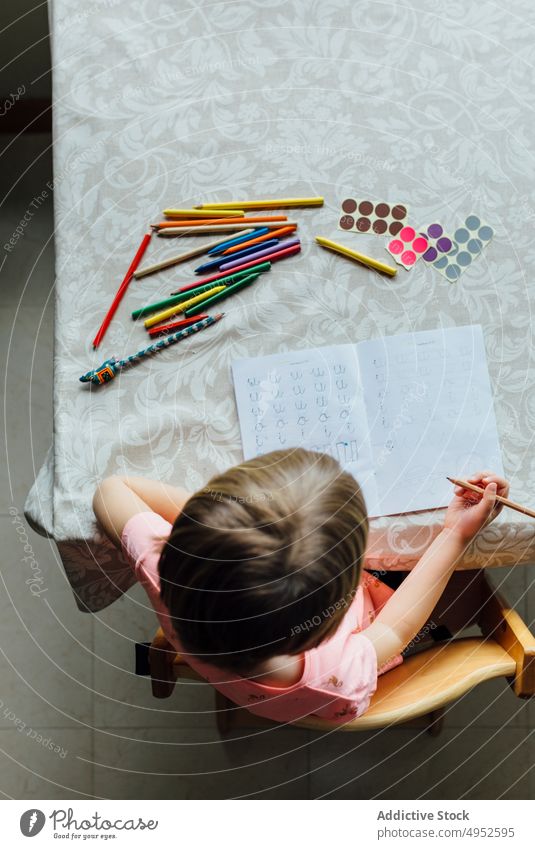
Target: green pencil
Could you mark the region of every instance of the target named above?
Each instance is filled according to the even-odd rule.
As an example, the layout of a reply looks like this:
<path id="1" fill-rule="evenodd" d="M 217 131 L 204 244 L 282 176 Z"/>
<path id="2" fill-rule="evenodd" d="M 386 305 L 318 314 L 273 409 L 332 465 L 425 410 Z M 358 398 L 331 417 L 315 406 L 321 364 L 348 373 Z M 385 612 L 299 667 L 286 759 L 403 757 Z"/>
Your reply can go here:
<path id="1" fill-rule="evenodd" d="M 217 276 L 209 283 L 201 283 L 197 286 L 175 294 L 165 299 L 138 309 L 132 312 L 132 319 L 137 319 L 178 304 L 187 299 L 210 289 L 217 285 L 221 284 L 228 285 L 229 283 L 236 282 L 255 271 L 261 272 L 270 270 L 272 264 L 268 261 L 258 265 L 257 267 L 234 272 L 230 271 L 227 275 Z"/>
<path id="2" fill-rule="evenodd" d="M 244 276 L 247 276 L 257 271 L 260 272 L 269 271 L 271 268 L 271 261 L 267 260 L 263 261 L 257 260 L 254 265 L 251 263 L 248 268 L 236 268 L 225 272 L 221 272 L 199 280 L 199 286 L 209 282 L 216 286 L 221 282 L 225 284 L 231 278 L 239 279 Z M 172 295 L 182 294 L 183 289 L 178 289 L 170 293 Z"/>
<path id="3" fill-rule="evenodd" d="M 134 320 L 148 315 L 161 309 L 165 309 L 186 300 L 196 295 L 214 288 L 215 283 L 209 283 L 194 288 L 176 295 L 138 309 L 132 312 L 132 317 Z"/>
<path id="4" fill-rule="evenodd" d="M 245 277 L 233 284 L 228 286 L 222 291 L 205 300 L 201 303 L 193 306 L 184 312 L 184 316 L 188 318 L 206 310 L 208 308 L 219 301 L 235 293 L 242 288 L 252 283 L 256 278 L 260 276 L 260 272 L 256 272 Z"/>

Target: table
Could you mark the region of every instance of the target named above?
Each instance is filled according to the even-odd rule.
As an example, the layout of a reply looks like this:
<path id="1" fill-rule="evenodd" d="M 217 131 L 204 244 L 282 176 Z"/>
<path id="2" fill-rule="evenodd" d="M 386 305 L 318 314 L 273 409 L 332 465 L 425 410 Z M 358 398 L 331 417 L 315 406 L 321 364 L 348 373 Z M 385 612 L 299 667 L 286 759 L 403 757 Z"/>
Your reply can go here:
<path id="1" fill-rule="evenodd" d="M 456 324 L 479 323 L 483 326 L 505 467 L 515 500 L 534 505 L 535 456 L 531 449 L 535 423 L 531 313 L 534 292 L 531 277 L 534 172 L 529 144 L 535 95 L 530 72 L 532 6 L 525 0 L 440 7 L 428 0 L 390 4 L 336 0 L 254 0 L 205 4 L 184 0 L 179 11 L 158 0 L 141 4 L 134 18 L 124 4 L 106 2 L 81 8 L 75 0 L 55 0 L 51 9 L 54 100 L 54 184 L 57 259 L 53 445 L 26 502 L 26 515 L 34 528 L 55 538 L 79 607 L 93 612 L 111 603 L 133 583 L 129 569 L 97 530 L 90 503 L 98 479 L 111 474 L 143 474 L 196 489 L 212 474 L 240 460 L 241 450 L 229 363 L 238 357 Z M 133 283 L 97 353 L 90 343 L 146 228 L 166 208 L 214 199 L 325 195 L 325 207 L 296 212 L 304 251 L 279 265 L 256 287 L 237 299 L 225 319 L 198 339 L 178 346 L 100 390 L 88 391 L 77 378 L 112 354 L 124 356 L 143 346 L 145 332 L 128 318 L 132 309 L 190 279 L 194 262 Z M 410 220 L 418 226 L 438 219 L 450 227 L 474 210 L 496 227 L 496 236 L 482 256 L 455 285 L 422 264 L 390 281 L 315 246 L 315 234 L 336 238 L 360 251 L 387 259 L 381 238 L 337 231 L 340 200 L 354 194 L 410 204 Z M 411 568 L 441 527 L 442 510 L 374 521 L 368 565 L 396 569 Z M 478 538 L 462 568 L 535 561 L 533 524 L 523 516 L 507 512 Z M 153 239 L 145 261 L 173 254 L 180 240 Z"/>

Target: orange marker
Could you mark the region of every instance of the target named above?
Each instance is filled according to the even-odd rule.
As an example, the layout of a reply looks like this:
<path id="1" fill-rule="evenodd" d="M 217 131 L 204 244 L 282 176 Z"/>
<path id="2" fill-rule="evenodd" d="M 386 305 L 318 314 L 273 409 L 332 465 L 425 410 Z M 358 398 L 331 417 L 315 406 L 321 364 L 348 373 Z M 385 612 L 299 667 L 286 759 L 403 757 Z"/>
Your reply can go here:
<path id="1" fill-rule="evenodd" d="M 275 230 L 271 230 L 269 233 L 231 247 L 222 252 L 222 256 L 236 252 L 250 246 L 275 238 L 279 238 L 295 231 L 297 226 L 298 225 L 291 225 Z"/>

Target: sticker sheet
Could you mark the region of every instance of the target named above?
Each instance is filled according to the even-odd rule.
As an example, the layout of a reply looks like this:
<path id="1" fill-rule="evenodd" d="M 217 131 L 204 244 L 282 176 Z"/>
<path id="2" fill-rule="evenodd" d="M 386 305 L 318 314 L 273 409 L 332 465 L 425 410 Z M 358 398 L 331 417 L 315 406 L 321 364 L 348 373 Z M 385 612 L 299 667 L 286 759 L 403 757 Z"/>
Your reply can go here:
<path id="1" fill-rule="evenodd" d="M 435 245 L 431 245 L 424 257 L 424 261 L 428 262 L 451 282 L 457 281 L 465 270 L 476 260 L 495 234 L 493 228 L 482 220 L 477 214 L 472 213 L 466 217 L 462 225 L 454 231 L 453 238 L 442 234 L 437 237 Z M 438 233 L 438 228 L 442 229 L 440 224 L 434 224 L 427 228 L 427 234 L 432 227 L 434 232 Z M 448 251 L 448 243 L 451 243 Z M 425 257 L 429 254 L 429 259 Z"/>
<path id="2" fill-rule="evenodd" d="M 405 226 L 400 231 L 398 235 L 387 244 L 386 249 L 398 264 L 402 265 L 406 270 L 410 270 L 421 256 L 424 255 L 428 247 L 428 242 L 426 237 L 416 232 L 415 229 L 409 226 Z"/>
<path id="3" fill-rule="evenodd" d="M 371 233 L 379 235 L 385 235 L 396 236 L 407 222 L 408 208 L 405 204 L 392 204 L 385 202 L 376 202 L 365 199 L 346 198 L 342 203 L 339 224 L 339 229 L 346 231 L 353 231 L 361 233 Z"/>

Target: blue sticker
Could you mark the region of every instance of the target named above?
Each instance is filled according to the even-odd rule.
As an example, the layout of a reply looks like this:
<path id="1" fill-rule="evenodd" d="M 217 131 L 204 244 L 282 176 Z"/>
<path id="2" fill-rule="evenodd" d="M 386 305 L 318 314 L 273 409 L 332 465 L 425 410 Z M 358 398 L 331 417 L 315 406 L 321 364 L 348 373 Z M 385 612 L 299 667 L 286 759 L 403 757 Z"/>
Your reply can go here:
<path id="1" fill-rule="evenodd" d="M 471 214 L 465 220 L 465 225 L 471 230 L 475 230 L 479 228 L 481 224 L 481 222 L 477 215 Z"/>

